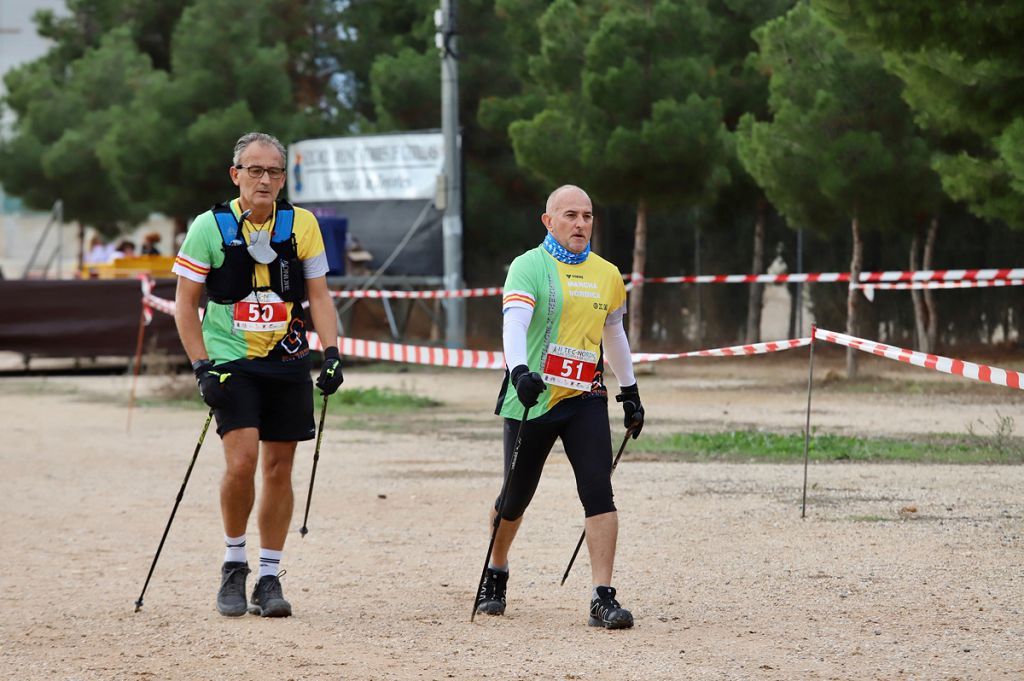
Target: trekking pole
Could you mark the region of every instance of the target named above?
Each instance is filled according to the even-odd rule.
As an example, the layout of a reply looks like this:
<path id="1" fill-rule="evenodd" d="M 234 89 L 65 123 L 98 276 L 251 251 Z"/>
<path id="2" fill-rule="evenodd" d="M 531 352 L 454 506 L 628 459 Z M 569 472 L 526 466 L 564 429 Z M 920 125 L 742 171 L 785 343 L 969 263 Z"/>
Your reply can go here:
<path id="1" fill-rule="evenodd" d="M 149 583 L 179 505 L 183 497 L 187 483 L 197 459 L 200 450 L 213 417 L 213 409 L 211 408 L 202 429 L 190 463 L 177 496 L 169 518 L 139 597 L 135 602 L 135 612 L 139 611 L 143 604 L 143 598 Z"/>
<path id="2" fill-rule="evenodd" d="M 499 496 L 497 511 L 493 524 L 489 543 L 477 589 L 474 595 L 474 602 L 470 622 L 474 622 L 477 606 L 477 598 L 486 578 L 486 574 L 505 504 L 506 493 L 515 468 L 522 440 L 523 433 L 530 409 L 526 407 L 520 423 L 508 472 L 505 476 Z"/>
<path id="3" fill-rule="evenodd" d="M 581 547 L 586 535 L 585 527 L 581 534 L 571 558 L 564 572 L 560 585 L 564 585 L 567 578 Z M 629 440 L 633 430 L 632 425 L 626 432 L 625 436 L 612 463 L 611 472 L 613 473 L 626 446 Z"/>
<path id="4" fill-rule="evenodd" d="M 321 444 L 328 399 L 329 395 L 322 393 L 322 406 L 315 450 L 313 460 L 313 464 L 304 517 L 302 526 L 300 530 L 300 534 L 303 538 L 308 532 L 307 523 L 311 499 Z"/>

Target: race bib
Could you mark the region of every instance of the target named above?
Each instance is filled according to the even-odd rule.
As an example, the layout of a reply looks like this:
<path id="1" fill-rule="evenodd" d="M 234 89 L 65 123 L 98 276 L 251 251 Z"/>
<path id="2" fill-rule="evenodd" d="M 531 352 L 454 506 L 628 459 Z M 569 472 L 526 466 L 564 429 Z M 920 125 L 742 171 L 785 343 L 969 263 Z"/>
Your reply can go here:
<path id="1" fill-rule="evenodd" d="M 274 301 L 264 299 L 264 297 L 250 295 L 245 300 L 235 303 L 233 309 L 233 328 L 242 331 L 278 331 L 286 329 L 289 321 L 288 316 L 287 304 L 281 301 L 278 296 L 274 295 Z"/>
<path id="2" fill-rule="evenodd" d="M 587 391 L 591 389 L 596 370 L 598 358 L 597 352 L 553 344 L 550 343 L 543 369 L 542 378 L 545 383 L 582 391 Z"/>

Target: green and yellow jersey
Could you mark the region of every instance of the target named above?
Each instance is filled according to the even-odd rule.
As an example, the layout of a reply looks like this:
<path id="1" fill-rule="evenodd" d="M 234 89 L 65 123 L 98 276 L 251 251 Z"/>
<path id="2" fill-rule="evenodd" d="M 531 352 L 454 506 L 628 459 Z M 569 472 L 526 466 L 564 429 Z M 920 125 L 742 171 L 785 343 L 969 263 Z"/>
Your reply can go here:
<path id="1" fill-rule="evenodd" d="M 253 292 L 243 300 L 233 304 L 208 302 L 202 324 L 204 342 L 210 358 L 217 364 L 241 360 L 257 360 L 269 370 L 271 364 L 282 365 L 306 358 L 309 352 L 301 302 L 286 302 L 270 289 L 270 273 L 267 265 L 255 262 Z M 207 211 L 197 217 L 190 227 L 172 268 L 173 273 L 199 283 L 205 283 L 211 269 L 220 267 L 224 262 L 223 237 L 212 211 Z M 293 233 L 298 258 L 302 261 L 304 276 L 306 280 L 326 275 L 328 267 L 322 235 L 316 217 L 307 210 L 294 207 Z M 241 226 L 241 238 L 250 244 L 252 234 L 257 231 L 274 229 L 277 213 L 277 205 L 268 223 L 257 225 L 245 220 Z M 240 216 L 239 204 L 237 198 L 229 204 L 236 221 Z"/>
<path id="2" fill-rule="evenodd" d="M 548 387 L 540 396 L 538 404 L 530 410 L 530 420 L 540 417 L 561 401 L 578 395 L 603 389 L 602 335 L 607 316 L 625 303 L 626 291 L 620 272 L 613 264 L 592 253 L 581 264 L 565 264 L 551 256 L 541 245 L 516 258 L 511 265 L 505 282 L 502 308 L 519 307 L 533 310 L 533 315 L 527 333 L 527 358 L 530 371 L 540 373 Z M 521 419 L 524 411 L 514 389 L 508 384 L 508 370 L 499 396 L 496 414 L 512 419 Z"/>

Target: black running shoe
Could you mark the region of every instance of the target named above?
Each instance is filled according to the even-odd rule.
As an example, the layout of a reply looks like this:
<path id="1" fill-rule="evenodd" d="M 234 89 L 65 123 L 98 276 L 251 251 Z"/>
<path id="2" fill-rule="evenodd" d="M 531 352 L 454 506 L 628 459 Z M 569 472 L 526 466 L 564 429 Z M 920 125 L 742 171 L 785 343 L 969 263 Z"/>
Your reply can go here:
<path id="1" fill-rule="evenodd" d="M 245 615 L 247 611 L 246 592 L 246 576 L 251 572 L 246 562 L 225 562 L 222 566 L 222 579 L 220 588 L 217 595 L 217 609 L 220 614 L 225 616 L 234 617 Z"/>
<path id="2" fill-rule="evenodd" d="M 597 597 L 591 601 L 590 616 L 588 622 L 590 626 L 618 629 L 631 628 L 634 623 L 631 613 L 622 607 L 615 598 L 616 593 L 615 588 L 601 586 L 597 588 Z"/>
<path id="3" fill-rule="evenodd" d="M 254 589 L 248 611 L 249 613 L 259 615 L 263 617 L 287 617 L 292 615 L 292 609 L 290 603 L 284 599 L 281 583 L 279 577 L 286 573 L 283 571 L 277 575 L 266 575 L 260 578 Z"/>
<path id="4" fill-rule="evenodd" d="M 478 614 L 503 615 L 506 605 L 506 589 L 509 573 L 505 571 L 495 570 L 488 568 L 486 572 L 486 576 L 477 597 L 477 607 L 476 611 Z"/>

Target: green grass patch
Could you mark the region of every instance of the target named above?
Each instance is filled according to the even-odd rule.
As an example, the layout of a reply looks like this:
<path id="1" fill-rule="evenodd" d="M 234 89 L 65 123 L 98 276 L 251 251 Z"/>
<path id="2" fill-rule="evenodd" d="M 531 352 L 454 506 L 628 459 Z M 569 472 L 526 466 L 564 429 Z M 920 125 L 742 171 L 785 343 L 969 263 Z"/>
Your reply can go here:
<path id="1" fill-rule="evenodd" d="M 406 412 L 438 406 L 442 403 L 432 399 L 405 392 L 383 388 L 347 388 L 343 387 L 328 400 L 328 413 L 333 416 L 351 416 L 354 412 L 362 415 L 379 413 Z M 155 394 L 137 400 L 136 404 L 141 407 L 165 407 L 204 410 L 208 409 L 196 390 L 194 381 L 169 383 Z M 317 419 L 319 418 L 322 402 L 322 394 L 314 388 L 314 405 Z"/>
<path id="2" fill-rule="evenodd" d="M 912 462 L 929 463 L 1024 463 L 1024 443 L 1018 437 L 1011 440 L 991 438 L 947 436 L 929 436 L 918 439 L 866 438 L 813 433 L 808 450 L 809 458 L 816 461 Z M 631 452 L 655 455 L 657 459 L 680 460 L 696 460 L 780 462 L 802 461 L 803 457 L 804 439 L 802 434 L 782 434 L 750 430 L 713 433 L 680 433 L 644 436 L 629 445 Z"/>
<path id="3" fill-rule="evenodd" d="M 408 411 L 439 406 L 441 403 L 430 398 L 385 388 L 342 388 L 330 397 L 328 403 L 328 412 L 332 414 L 343 414 L 354 410 L 363 412 L 384 411 Z M 315 407 L 318 413 L 322 404 L 321 392 L 315 391 Z"/>

